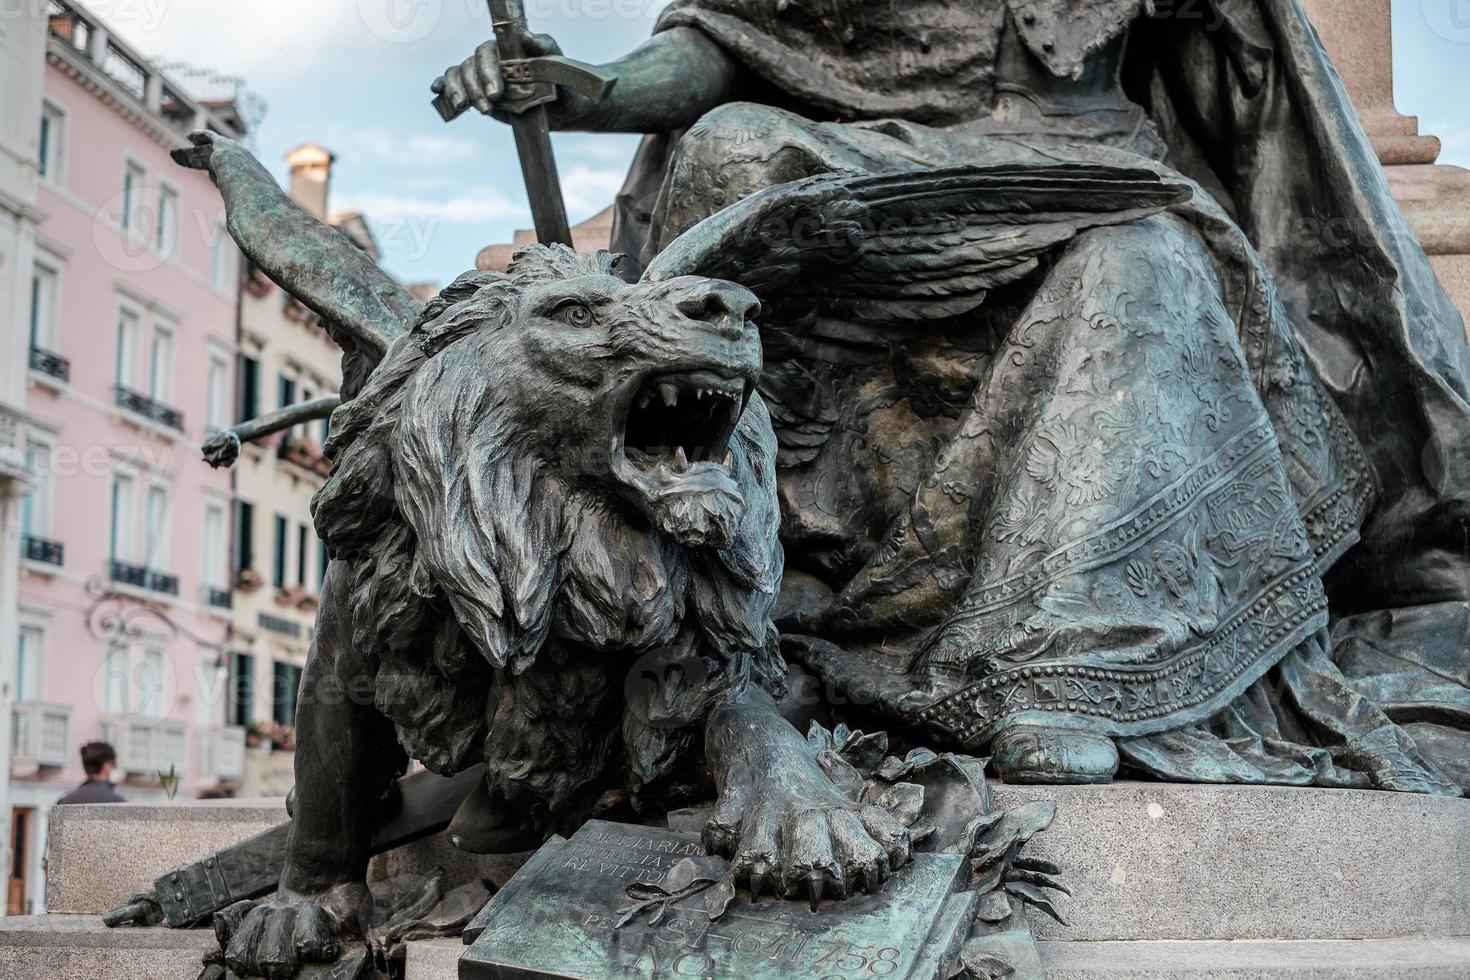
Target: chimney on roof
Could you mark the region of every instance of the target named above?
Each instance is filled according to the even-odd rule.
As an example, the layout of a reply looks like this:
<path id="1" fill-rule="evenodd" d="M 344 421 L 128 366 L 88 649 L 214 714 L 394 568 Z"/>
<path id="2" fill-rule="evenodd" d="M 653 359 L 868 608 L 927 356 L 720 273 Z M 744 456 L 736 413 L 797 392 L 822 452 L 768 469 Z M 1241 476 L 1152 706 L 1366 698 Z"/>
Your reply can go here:
<path id="1" fill-rule="evenodd" d="M 318 145 L 306 143 L 289 152 L 286 156 L 291 172 L 290 196 L 301 207 L 316 218 L 324 220 L 327 215 L 329 188 L 332 165 L 335 159 L 333 154 Z"/>

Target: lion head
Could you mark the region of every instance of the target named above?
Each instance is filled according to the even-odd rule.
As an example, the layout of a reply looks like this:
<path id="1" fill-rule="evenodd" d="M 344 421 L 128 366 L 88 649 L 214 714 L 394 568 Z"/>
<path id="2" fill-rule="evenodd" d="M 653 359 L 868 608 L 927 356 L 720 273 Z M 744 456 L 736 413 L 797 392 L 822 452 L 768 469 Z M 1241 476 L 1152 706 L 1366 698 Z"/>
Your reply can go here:
<path id="1" fill-rule="evenodd" d="M 335 469 L 313 503 L 318 532 L 352 575 L 347 590 L 355 636 L 379 655 L 378 699 L 413 753 L 437 769 L 473 762 L 473 739 L 485 731 L 485 663 L 519 674 L 550 639 L 600 651 L 644 651 L 690 641 L 722 659 L 755 658 L 756 672 L 780 673 L 769 614 L 781 578 L 774 435 L 756 386 L 762 364 L 754 295 L 734 284 L 699 278 L 631 284 L 613 275 L 610 256 L 583 257 L 561 247 L 535 246 L 519 253 L 508 274 L 472 273 L 460 278 L 426 307 L 414 329 L 395 342 L 358 397 L 337 411 L 328 447 Z"/>

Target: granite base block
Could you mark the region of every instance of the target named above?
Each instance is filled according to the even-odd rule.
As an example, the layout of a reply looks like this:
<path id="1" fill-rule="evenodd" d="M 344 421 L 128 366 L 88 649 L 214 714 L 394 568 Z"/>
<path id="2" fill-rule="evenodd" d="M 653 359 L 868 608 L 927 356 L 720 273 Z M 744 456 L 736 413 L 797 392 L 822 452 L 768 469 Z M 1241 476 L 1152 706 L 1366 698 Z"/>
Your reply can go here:
<path id="1" fill-rule="evenodd" d="M 0 918 L 0 977 L 11 980 L 191 980 L 199 974 L 203 955 L 215 941 L 212 930 L 108 929 L 97 916 L 52 915 Z"/>

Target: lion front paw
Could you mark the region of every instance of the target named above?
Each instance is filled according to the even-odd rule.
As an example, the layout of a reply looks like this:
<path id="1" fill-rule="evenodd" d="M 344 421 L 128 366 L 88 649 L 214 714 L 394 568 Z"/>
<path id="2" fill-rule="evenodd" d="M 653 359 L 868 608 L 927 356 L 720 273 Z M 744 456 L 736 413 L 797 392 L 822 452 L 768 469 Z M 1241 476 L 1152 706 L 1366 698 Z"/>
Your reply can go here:
<path id="1" fill-rule="evenodd" d="M 732 868 L 737 882 L 748 887 L 754 899 L 767 891 L 791 898 L 807 897 L 813 908 L 825 897 L 840 900 L 855 892 L 878 892 L 886 879 L 912 857 L 909 830 L 878 806 L 851 801 L 830 785 L 801 789 L 789 785 L 757 787 L 752 793 L 726 792 L 706 833 L 707 847 L 732 857 Z M 750 805 L 740 806 L 743 797 Z"/>
<path id="2" fill-rule="evenodd" d="M 359 885 L 339 887 L 323 896 L 303 896 L 283 894 L 271 902 L 255 904 L 247 910 L 245 902 L 221 913 L 216 922 L 226 964 L 232 973 L 243 978 L 261 977 L 270 980 L 290 980 L 304 965 L 336 962 L 342 951 L 342 938 L 361 934 L 361 915 L 368 899 L 366 887 Z"/>

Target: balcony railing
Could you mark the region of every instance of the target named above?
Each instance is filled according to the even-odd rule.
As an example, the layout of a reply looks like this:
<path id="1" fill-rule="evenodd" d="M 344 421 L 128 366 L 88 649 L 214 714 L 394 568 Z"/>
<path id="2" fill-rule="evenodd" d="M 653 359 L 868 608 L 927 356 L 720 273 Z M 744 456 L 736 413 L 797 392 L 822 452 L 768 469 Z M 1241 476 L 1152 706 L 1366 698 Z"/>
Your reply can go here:
<path id="1" fill-rule="evenodd" d="M 295 638 L 300 638 L 302 631 L 301 624 L 262 612 L 258 616 L 259 625 L 264 629 L 283 635 Z"/>
<path id="2" fill-rule="evenodd" d="M 61 769 L 72 761 L 72 746 L 70 736 L 71 706 L 21 701 L 13 706 L 13 736 L 12 759 L 14 770 L 20 773 L 33 773 L 41 769 Z"/>
<path id="3" fill-rule="evenodd" d="M 113 559 L 109 564 L 109 576 L 112 581 L 151 591 L 172 595 L 179 595 L 179 580 L 177 576 Z"/>
<path id="4" fill-rule="evenodd" d="M 196 746 L 196 771 L 202 776 L 213 776 L 222 781 L 238 782 L 244 775 L 246 736 L 245 728 L 237 726 L 203 728 L 197 733 Z"/>
<path id="5" fill-rule="evenodd" d="M 113 745 L 118 755 L 120 769 L 125 769 L 128 775 L 140 777 L 145 780 L 159 773 L 166 773 L 172 768 L 182 775 L 187 769 L 188 728 L 182 721 L 137 718 L 118 723 L 103 724 L 103 740 Z"/>
<path id="6" fill-rule="evenodd" d="M 249 101 L 248 93 L 241 91 L 239 79 L 191 69 L 182 63 L 173 65 L 153 62 L 118 38 L 111 36 L 106 25 L 83 9 L 82 5 L 64 0 L 46 0 L 45 8 L 50 36 L 65 47 L 72 58 L 89 64 L 137 102 L 181 131 L 207 128 L 237 137 L 243 125 L 236 103 Z M 221 92 L 201 93 L 196 80 L 192 96 L 185 96 L 183 87 L 163 73 L 176 71 L 201 76 L 212 81 L 217 78 Z"/>
<path id="7" fill-rule="evenodd" d="M 23 537 L 23 553 L 26 560 L 61 567 L 64 563 L 64 544 L 26 533 Z"/>
<path id="8" fill-rule="evenodd" d="M 40 347 L 32 346 L 29 352 L 29 366 L 32 370 L 59 380 L 63 382 L 69 382 L 70 376 L 70 364 L 69 360 L 55 353 Z"/>
<path id="9" fill-rule="evenodd" d="M 233 597 L 231 591 L 211 586 L 204 586 L 202 591 L 205 604 L 216 608 L 228 610 L 233 608 Z"/>
<path id="10" fill-rule="evenodd" d="M 179 431 L 183 431 L 184 419 L 182 412 L 124 386 L 115 386 L 115 401 L 118 406 L 126 410 L 145 417 L 159 424 Z"/>

